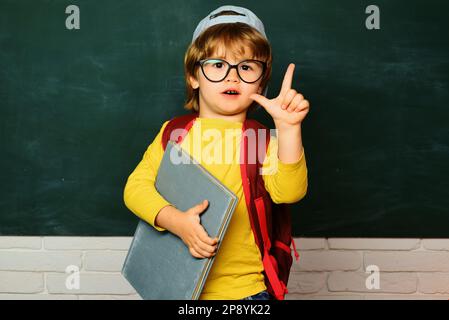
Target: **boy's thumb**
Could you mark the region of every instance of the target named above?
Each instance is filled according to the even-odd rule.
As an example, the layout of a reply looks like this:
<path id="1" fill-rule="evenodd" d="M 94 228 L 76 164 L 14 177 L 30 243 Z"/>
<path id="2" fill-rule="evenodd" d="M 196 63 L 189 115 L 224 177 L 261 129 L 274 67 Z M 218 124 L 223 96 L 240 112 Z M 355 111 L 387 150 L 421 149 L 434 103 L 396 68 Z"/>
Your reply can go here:
<path id="1" fill-rule="evenodd" d="M 206 209 L 208 204 L 208 200 L 203 200 L 202 202 L 194 207 L 194 213 L 199 214 L 201 214 Z"/>
<path id="2" fill-rule="evenodd" d="M 257 94 L 253 93 L 255 94 L 251 94 L 250 99 L 254 100 L 254 101 L 266 109 L 270 102 L 270 100 L 268 99 L 264 96 Z"/>

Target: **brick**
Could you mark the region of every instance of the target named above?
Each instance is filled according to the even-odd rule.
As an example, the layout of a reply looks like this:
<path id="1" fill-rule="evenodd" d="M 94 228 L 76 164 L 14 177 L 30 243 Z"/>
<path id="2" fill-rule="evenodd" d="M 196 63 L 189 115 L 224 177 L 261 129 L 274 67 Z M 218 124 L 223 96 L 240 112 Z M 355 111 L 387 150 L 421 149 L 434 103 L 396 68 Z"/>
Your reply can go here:
<path id="1" fill-rule="evenodd" d="M 126 251 L 96 251 L 94 252 L 86 252 L 84 258 L 84 267 L 86 271 L 104 271 L 121 272 L 127 253 Z"/>
<path id="2" fill-rule="evenodd" d="M 419 292 L 430 294 L 441 293 L 449 293 L 449 273 L 418 273 L 419 285 Z"/>
<path id="3" fill-rule="evenodd" d="M 49 293 L 54 293 L 59 294 L 63 293 L 72 294 L 82 294 L 86 295 L 93 294 L 108 295 L 121 294 L 125 295 L 130 294 L 136 294 L 135 290 L 128 283 L 121 274 L 93 273 L 86 273 L 80 272 L 80 288 L 78 289 L 70 290 L 66 288 L 66 280 L 69 274 L 47 274 L 47 289 Z"/>
<path id="4" fill-rule="evenodd" d="M 449 239 L 423 239 L 422 242 L 424 248 L 428 250 L 440 250 L 449 251 Z"/>
<path id="5" fill-rule="evenodd" d="M 326 239 L 324 238 L 294 238 L 294 240 L 297 250 L 314 250 L 325 249 L 326 247 Z"/>
<path id="6" fill-rule="evenodd" d="M 334 292 L 369 292 L 373 293 L 375 292 L 398 293 L 413 293 L 417 291 L 417 276 L 413 273 L 380 273 L 380 289 L 368 289 L 366 285 L 366 280 L 369 276 L 369 273 L 359 272 L 345 272 L 335 271 L 330 274 L 328 280 L 328 290 Z"/>
<path id="7" fill-rule="evenodd" d="M 364 296 L 364 300 L 448 300 L 448 296 L 436 295 L 431 295 L 409 294 L 393 295 L 377 294 L 374 294 L 370 295 Z"/>
<path id="8" fill-rule="evenodd" d="M 21 271 L 58 271 L 65 272 L 66 267 L 70 265 L 81 267 L 81 252 L 56 252 L 34 251 L 23 252 L 21 251 L 0 251 L 0 270 Z"/>
<path id="9" fill-rule="evenodd" d="M 360 253 L 352 251 L 301 251 L 299 263 L 294 263 L 292 266 L 292 271 L 323 271 L 346 270 L 358 270 L 362 264 L 362 256 Z"/>
<path id="10" fill-rule="evenodd" d="M 78 297 L 75 295 L 61 295 L 41 294 L 0 294 L 0 300 L 78 300 Z"/>
<path id="11" fill-rule="evenodd" d="M 345 295 L 339 294 L 331 294 L 327 295 L 321 294 L 308 295 L 300 294 L 287 294 L 286 296 L 286 300 L 363 300 L 363 296 L 359 294 L 354 294 L 350 295 L 350 294 Z"/>
<path id="12" fill-rule="evenodd" d="M 128 251 L 132 241 L 132 237 L 44 237 L 44 248 L 50 250 L 123 250 Z"/>
<path id="13" fill-rule="evenodd" d="M 380 271 L 399 271 L 403 272 L 414 271 L 449 271 L 449 253 L 431 252 L 425 252 L 421 251 L 413 252 L 402 252 L 384 252 L 366 253 L 364 258 L 365 268 L 369 265 L 375 265 L 379 267 Z"/>
<path id="14" fill-rule="evenodd" d="M 289 293 L 317 293 L 326 286 L 327 273 L 323 272 L 291 272 L 289 278 L 288 287 Z"/>
<path id="15" fill-rule="evenodd" d="M 81 300 L 142 300 L 142 299 L 139 295 L 135 294 L 137 295 L 80 295 L 79 298 Z"/>
<path id="16" fill-rule="evenodd" d="M 412 250 L 420 248 L 420 239 L 391 239 L 385 238 L 381 239 L 373 238 L 329 238 L 328 241 L 330 249 L 337 249 L 360 250 Z"/>
<path id="17" fill-rule="evenodd" d="M 1 237 L 0 238 L 0 249 L 30 249 L 37 250 L 41 249 L 42 245 L 42 241 L 41 237 L 33 237 L 11 236 L 3 236 Z"/>
<path id="18" fill-rule="evenodd" d="M 26 272 L 18 272 L 0 271 L 0 293 L 36 293 L 44 291 L 44 278 L 43 274 L 38 273 Z"/>

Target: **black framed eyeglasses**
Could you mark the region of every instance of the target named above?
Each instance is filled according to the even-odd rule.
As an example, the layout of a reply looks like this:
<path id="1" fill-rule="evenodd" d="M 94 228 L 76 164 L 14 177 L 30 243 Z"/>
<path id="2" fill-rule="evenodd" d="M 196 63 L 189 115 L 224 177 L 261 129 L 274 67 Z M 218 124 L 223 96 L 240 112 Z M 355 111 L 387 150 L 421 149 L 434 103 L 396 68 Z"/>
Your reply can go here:
<path id="1" fill-rule="evenodd" d="M 230 63 L 225 60 L 221 59 L 213 59 L 204 59 L 197 62 L 196 64 L 201 66 L 202 73 L 209 81 L 214 82 L 220 82 L 224 80 L 228 75 L 231 69 L 235 68 L 239 77 L 243 82 L 248 83 L 252 83 L 256 82 L 263 76 L 265 72 L 267 67 L 266 62 L 261 61 L 252 59 L 242 61 L 235 65 L 231 65 Z"/>

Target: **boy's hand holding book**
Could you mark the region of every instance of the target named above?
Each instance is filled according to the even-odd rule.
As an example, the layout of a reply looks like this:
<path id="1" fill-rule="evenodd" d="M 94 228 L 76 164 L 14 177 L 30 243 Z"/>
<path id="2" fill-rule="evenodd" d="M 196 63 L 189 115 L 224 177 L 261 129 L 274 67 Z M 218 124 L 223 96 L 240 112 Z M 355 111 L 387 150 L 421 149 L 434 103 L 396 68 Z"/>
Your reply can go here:
<path id="1" fill-rule="evenodd" d="M 218 238 L 213 239 L 209 236 L 201 224 L 199 215 L 204 212 L 208 205 L 208 201 L 204 200 L 203 202 L 183 212 L 172 206 L 167 206 L 161 209 L 155 220 L 156 225 L 165 229 L 166 229 L 179 237 L 189 249 L 189 251 L 193 257 L 200 258 L 209 258 L 215 255 L 218 241 Z"/>

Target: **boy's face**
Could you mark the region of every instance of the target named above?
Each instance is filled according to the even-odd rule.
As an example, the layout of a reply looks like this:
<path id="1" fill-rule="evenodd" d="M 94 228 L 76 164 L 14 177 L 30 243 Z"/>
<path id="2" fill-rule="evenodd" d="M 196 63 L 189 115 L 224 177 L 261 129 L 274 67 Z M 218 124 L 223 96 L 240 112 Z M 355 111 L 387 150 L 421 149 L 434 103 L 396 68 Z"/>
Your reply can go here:
<path id="1" fill-rule="evenodd" d="M 213 113 L 223 115 L 232 115 L 246 111 L 253 102 L 253 100 L 249 98 L 251 94 L 256 93 L 261 94 L 262 90 L 260 86 L 263 77 L 254 83 L 246 83 L 239 77 L 235 68 L 230 69 L 228 74 L 225 79 L 219 82 L 211 82 L 205 77 L 199 66 L 196 73 L 196 78 L 192 77 L 189 78 L 191 86 L 195 89 L 199 88 L 199 100 L 200 110 L 208 109 L 209 113 Z M 230 65 L 235 65 L 244 60 L 252 59 L 252 56 L 248 54 L 249 50 L 245 50 L 246 55 L 237 57 L 229 50 L 225 51 L 223 47 L 221 50 L 217 50 L 216 54 L 207 59 L 213 58 L 226 60 Z M 233 90 L 238 92 L 238 94 L 226 94 L 225 91 Z"/>

